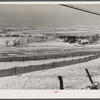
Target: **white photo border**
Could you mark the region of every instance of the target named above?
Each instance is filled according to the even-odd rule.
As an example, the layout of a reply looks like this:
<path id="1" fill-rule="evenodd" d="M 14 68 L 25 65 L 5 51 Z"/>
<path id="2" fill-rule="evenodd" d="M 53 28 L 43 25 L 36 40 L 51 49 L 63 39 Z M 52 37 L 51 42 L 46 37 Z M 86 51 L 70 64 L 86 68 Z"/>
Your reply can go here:
<path id="1" fill-rule="evenodd" d="M 91 90 L 93 91 L 89 90 L 13 90 L 1 89 L 0 92 L 0 99 L 59 99 L 57 98 L 62 99 L 80 99 L 80 98 L 84 99 L 88 98 L 87 99 L 93 98 L 91 99 L 99 99 L 100 97 L 100 90 Z M 100 4 L 100 1 L 80 1 L 82 2 L 78 1 L 77 2 L 75 1 L 52 1 L 54 2 L 50 1 L 41 1 L 43 2 L 39 1 L 38 2 L 34 1 L 28 2 L 25 1 L 19 2 L 15 1 L 17 2 L 0 2 L 0 5 L 7 4 L 7 5 L 12 4 L 12 5 L 15 4 L 20 4 L 18 5 L 26 4 L 30 5 L 37 4 L 62 4 L 60 3 L 64 4 L 62 3 L 71 4 Z M 58 93 L 55 93 L 55 91 L 58 91 Z"/>

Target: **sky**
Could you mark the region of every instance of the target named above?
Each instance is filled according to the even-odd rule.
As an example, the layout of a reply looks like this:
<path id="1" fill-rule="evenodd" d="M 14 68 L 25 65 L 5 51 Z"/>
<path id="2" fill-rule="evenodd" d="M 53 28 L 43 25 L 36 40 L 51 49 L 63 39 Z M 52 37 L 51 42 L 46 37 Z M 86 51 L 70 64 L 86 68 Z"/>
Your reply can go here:
<path id="1" fill-rule="evenodd" d="M 63 27 L 80 26 L 78 25 L 87 26 L 95 26 L 100 27 L 100 16 L 94 15 L 84 12 L 69 8 L 56 4 L 35 4 L 27 5 L 29 4 L 15 5 L 11 5 L 3 4 L 5 5 L 0 4 L 0 25 L 4 25 L 17 26 L 36 26 L 34 25 L 41 26 L 58 26 Z M 91 4 L 93 5 L 87 4 L 88 5 L 84 4 L 84 5 L 81 4 L 77 5 L 77 6 L 92 10 L 99 12 L 100 12 L 100 4 Z"/>

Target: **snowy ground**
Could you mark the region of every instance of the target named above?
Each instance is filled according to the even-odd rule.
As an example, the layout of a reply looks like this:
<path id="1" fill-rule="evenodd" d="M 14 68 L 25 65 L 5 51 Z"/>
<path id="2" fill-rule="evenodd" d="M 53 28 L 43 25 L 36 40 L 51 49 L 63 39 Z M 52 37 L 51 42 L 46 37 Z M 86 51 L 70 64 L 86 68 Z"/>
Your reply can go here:
<path id="1" fill-rule="evenodd" d="M 63 77 L 64 83 L 64 89 L 79 89 L 83 88 L 88 85 L 90 85 L 90 81 L 89 80 L 86 76 L 85 68 L 88 68 L 90 73 L 91 73 L 93 80 L 98 81 L 100 82 L 100 58 L 97 59 L 83 63 L 62 67 L 53 69 L 50 69 L 39 71 L 29 73 L 6 77 L 0 77 L 0 89 L 59 89 L 59 82 L 57 76 L 60 75 Z M 69 52 L 74 50 L 79 51 L 91 51 L 96 50 L 100 51 L 100 44 L 87 45 L 83 46 L 79 45 L 78 47 L 76 44 L 72 44 L 66 43 L 59 41 L 49 41 L 47 42 L 37 43 L 33 43 L 26 45 L 22 47 L 0 47 L 0 52 L 1 54 L 6 53 L 11 54 L 9 55 L 17 54 L 17 56 L 23 54 L 27 54 L 31 55 L 32 54 L 36 55 L 43 54 L 63 53 L 65 53 L 65 51 Z M 37 61 L 19 62 L 5 62 L 0 63 L 0 69 L 4 69 L 13 67 L 18 66 L 20 67 L 29 65 L 34 64 L 48 63 L 54 61 L 59 61 L 73 59 L 71 58 L 76 59 L 77 57 L 71 57 L 67 58 L 60 58 L 55 60 L 55 59 L 50 60 L 52 59 Z"/>
<path id="2" fill-rule="evenodd" d="M 65 60 L 66 61 L 74 59 L 82 58 L 91 56 L 89 55 L 85 56 L 81 56 L 71 57 L 63 58 L 51 59 L 41 60 L 37 60 L 33 61 L 35 60 L 27 61 L 23 61 L 25 62 L 20 61 L 8 62 L 0 62 L 0 71 L 2 69 L 6 69 L 16 67 L 14 66 L 19 67 L 23 67 L 31 65 L 37 65 L 50 63 L 55 62 L 64 61 Z"/>
<path id="3" fill-rule="evenodd" d="M 66 42 L 66 43 L 59 40 L 54 40 L 50 41 L 40 42 L 35 42 L 27 44 L 22 46 L 16 47 L 10 47 L 0 46 L 0 57 L 8 56 L 12 57 L 13 56 L 21 56 L 25 55 L 23 56 L 30 55 L 43 55 L 47 54 L 47 55 L 49 54 L 66 53 L 77 51 L 75 52 L 82 51 L 88 51 L 86 52 L 90 51 L 88 52 L 93 51 L 100 51 L 100 44 L 98 43 L 99 44 L 85 45 L 78 45 L 77 43 L 73 44 L 73 43 L 71 44 Z"/>
<path id="4" fill-rule="evenodd" d="M 0 88 L 3 89 L 59 89 L 59 82 L 57 76 L 60 75 L 63 77 L 64 85 L 64 89 L 68 90 L 71 89 L 79 89 L 83 88 L 88 85 L 90 85 L 90 82 L 86 74 L 85 69 L 85 68 L 89 68 L 88 69 L 91 75 L 93 80 L 100 82 L 100 58 L 97 59 L 83 63 L 81 63 L 73 65 L 63 67 L 52 69 L 43 70 L 29 73 L 12 76 L 6 77 L 1 77 L 0 80 Z"/>

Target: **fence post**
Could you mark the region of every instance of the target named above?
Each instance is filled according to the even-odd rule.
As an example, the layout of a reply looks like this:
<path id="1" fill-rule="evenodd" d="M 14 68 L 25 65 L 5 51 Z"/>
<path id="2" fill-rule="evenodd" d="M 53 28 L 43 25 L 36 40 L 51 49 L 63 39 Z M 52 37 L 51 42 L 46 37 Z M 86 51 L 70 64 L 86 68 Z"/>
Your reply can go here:
<path id="1" fill-rule="evenodd" d="M 87 57 L 87 61 L 89 61 L 89 57 Z"/>
<path id="2" fill-rule="evenodd" d="M 87 58 L 88 57 L 85 57 L 86 63 L 88 61 Z"/>
<path id="3" fill-rule="evenodd" d="M 44 55 L 43 59 L 44 57 L 44 60 L 46 60 L 46 56 Z"/>
<path id="4" fill-rule="evenodd" d="M 43 70 L 44 68 L 44 62 L 43 64 Z"/>
<path id="5" fill-rule="evenodd" d="M 86 61 L 86 56 L 85 58 L 85 63 Z"/>
<path id="6" fill-rule="evenodd" d="M 71 61 L 72 63 L 70 64 L 75 64 L 73 62 L 73 58 Z"/>
<path id="7" fill-rule="evenodd" d="M 10 62 L 12 62 L 12 58 L 10 58 Z"/>
<path id="8" fill-rule="evenodd" d="M 30 73 L 31 71 L 31 64 L 30 66 Z"/>
<path id="9" fill-rule="evenodd" d="M 15 75 L 17 75 L 17 67 L 15 65 Z"/>
<path id="10" fill-rule="evenodd" d="M 35 61 L 35 57 L 34 55 L 34 59 Z"/>
<path id="11" fill-rule="evenodd" d="M 90 59 L 91 61 L 91 57 L 90 55 Z"/>
<path id="12" fill-rule="evenodd" d="M 22 57 L 22 61 L 24 61 L 24 57 Z"/>
<path id="13" fill-rule="evenodd" d="M 63 65 L 65 65 L 65 59 L 63 62 Z"/>
<path id="14" fill-rule="evenodd" d="M 55 66 L 55 62 L 53 62 L 53 69 Z"/>
<path id="15" fill-rule="evenodd" d="M 56 54 L 54 58 L 57 59 Z"/>
<path id="16" fill-rule="evenodd" d="M 63 86 L 63 81 L 61 76 L 58 76 L 58 77 L 60 84 L 60 89 L 63 90 L 64 89 Z"/>
<path id="17" fill-rule="evenodd" d="M 71 53 L 71 56 L 74 57 L 73 53 Z"/>
<path id="18" fill-rule="evenodd" d="M 91 83 L 92 85 L 93 83 L 93 81 L 89 72 L 87 68 L 85 68 L 85 70 L 88 76 Z"/>
<path id="19" fill-rule="evenodd" d="M 80 51 L 79 56 L 81 56 L 81 52 Z"/>
<path id="20" fill-rule="evenodd" d="M 79 60 L 79 63 L 81 63 L 81 58 L 77 59 Z"/>

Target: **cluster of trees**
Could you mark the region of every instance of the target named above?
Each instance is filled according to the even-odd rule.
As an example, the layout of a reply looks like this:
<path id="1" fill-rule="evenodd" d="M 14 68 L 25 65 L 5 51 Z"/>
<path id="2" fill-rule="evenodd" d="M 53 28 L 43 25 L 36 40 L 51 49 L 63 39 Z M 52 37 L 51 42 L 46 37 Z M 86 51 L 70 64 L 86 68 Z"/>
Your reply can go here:
<path id="1" fill-rule="evenodd" d="M 15 40 L 15 39 L 11 42 L 13 42 L 12 46 L 17 46 L 21 45 L 21 41 L 19 40 Z M 5 43 L 6 47 L 10 46 L 11 45 L 9 40 L 6 40 Z"/>
<path id="2" fill-rule="evenodd" d="M 0 35 L 0 37 L 25 37 L 25 35 L 21 35 L 15 34 L 16 35 L 5 34 L 7 35 L 2 36 L 4 35 Z M 28 35 L 28 37 L 31 37 L 31 35 Z"/>
<path id="3" fill-rule="evenodd" d="M 91 36 L 93 42 L 97 42 L 99 39 L 99 34 L 98 34 Z"/>
<path id="4" fill-rule="evenodd" d="M 87 39 L 88 40 L 92 43 L 94 43 L 98 41 L 99 39 L 99 34 L 94 34 L 96 35 L 88 36 L 72 36 L 60 35 L 59 38 L 64 40 L 64 42 L 69 42 L 70 40 L 75 42 L 79 40 Z"/>
<path id="5" fill-rule="evenodd" d="M 59 37 L 60 39 L 64 39 L 68 37 L 65 35 L 60 35 Z"/>

